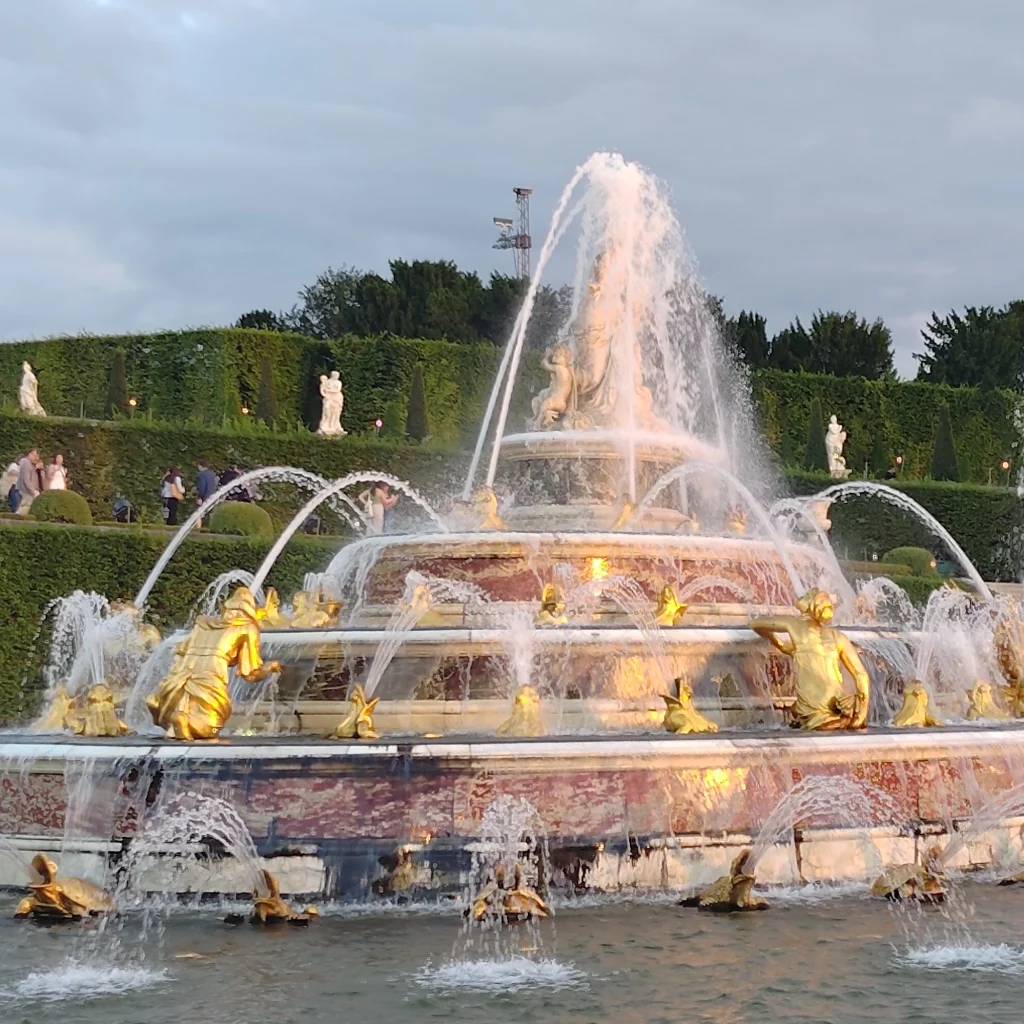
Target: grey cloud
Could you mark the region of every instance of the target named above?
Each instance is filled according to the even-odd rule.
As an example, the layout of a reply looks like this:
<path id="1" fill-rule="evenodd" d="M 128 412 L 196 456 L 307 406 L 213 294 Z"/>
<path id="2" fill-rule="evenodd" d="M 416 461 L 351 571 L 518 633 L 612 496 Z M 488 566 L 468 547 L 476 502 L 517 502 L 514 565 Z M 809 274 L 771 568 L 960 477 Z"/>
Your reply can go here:
<path id="1" fill-rule="evenodd" d="M 667 180 L 709 285 L 732 308 L 759 308 L 776 328 L 819 307 L 851 309 L 892 323 L 905 373 L 926 312 L 968 302 L 1002 302 L 1016 296 L 1016 225 L 1022 214 L 1015 176 L 1024 128 L 1024 73 L 1015 56 L 1024 14 L 1007 4 L 856 0 L 526 0 L 513 6 L 468 0 L 107 0 L 37 0 L 0 6 L 0 188 L 0 338 L 74 330 L 133 330 L 231 320 L 248 307 L 290 305 L 298 288 L 331 262 L 383 269 L 391 256 L 449 258 L 484 272 L 512 269 L 506 254 L 491 251 L 491 216 L 511 211 L 511 186 L 533 185 L 535 236 L 574 166 L 596 148 L 619 148 Z"/>

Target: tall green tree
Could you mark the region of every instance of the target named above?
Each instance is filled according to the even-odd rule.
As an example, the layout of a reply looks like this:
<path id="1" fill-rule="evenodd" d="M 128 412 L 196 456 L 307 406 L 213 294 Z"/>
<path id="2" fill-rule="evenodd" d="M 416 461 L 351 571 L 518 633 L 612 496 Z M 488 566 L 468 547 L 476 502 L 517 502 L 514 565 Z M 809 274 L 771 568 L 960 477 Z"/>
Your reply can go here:
<path id="1" fill-rule="evenodd" d="M 108 389 L 104 408 L 104 412 L 107 417 L 111 417 L 117 414 L 126 414 L 130 411 L 128 388 L 126 378 L 126 368 L 125 351 L 118 349 L 113 352 L 109 376 Z"/>
<path id="2" fill-rule="evenodd" d="M 872 324 L 852 313 L 824 312 L 819 310 L 806 328 L 797 317 L 792 325 L 777 334 L 771 344 L 767 364 L 778 369 L 828 374 L 836 376 L 859 376 L 871 379 L 891 378 L 895 375 L 891 333 L 882 320 L 877 318 Z"/>
<path id="3" fill-rule="evenodd" d="M 739 357 L 752 369 L 757 369 L 766 364 L 770 349 L 766 331 L 766 319 L 759 314 L 742 310 L 737 317 L 726 319 L 725 336 Z"/>
<path id="4" fill-rule="evenodd" d="M 423 371 L 421 363 L 417 363 L 414 368 L 410 389 L 406 425 L 406 435 L 417 441 L 422 441 L 429 436 L 429 429 Z"/>
<path id="5" fill-rule="evenodd" d="M 1020 389 L 1022 382 L 1022 353 L 1024 349 L 1024 301 L 1017 300 L 997 310 L 990 306 L 965 308 L 962 315 L 953 310 L 944 318 L 933 312 L 930 321 L 921 333 L 924 340 L 924 353 L 914 353 L 919 362 L 917 380 L 951 385 Z"/>
<path id="6" fill-rule="evenodd" d="M 890 456 L 883 423 L 879 421 L 875 429 L 869 461 L 869 467 L 872 474 L 877 477 L 883 477 L 890 467 Z"/>
<path id="7" fill-rule="evenodd" d="M 821 403 L 819 399 L 813 398 L 809 411 L 808 436 L 804 458 L 804 469 L 811 471 L 822 471 L 827 472 L 829 468 L 824 421 Z"/>
<path id="8" fill-rule="evenodd" d="M 933 450 L 931 469 L 931 479 L 942 481 L 959 481 L 961 477 L 959 462 L 956 451 L 948 406 L 944 404 L 939 406 Z"/>
<path id="9" fill-rule="evenodd" d="M 260 373 L 256 407 L 255 411 L 257 419 L 268 426 L 272 426 L 276 423 L 279 412 L 274 381 L 273 366 L 269 353 L 263 351 L 260 364 Z"/>
<path id="10" fill-rule="evenodd" d="M 284 318 L 267 309 L 251 310 L 243 315 L 236 321 L 235 327 L 242 328 L 257 329 L 271 331 L 283 331 L 287 329 Z"/>

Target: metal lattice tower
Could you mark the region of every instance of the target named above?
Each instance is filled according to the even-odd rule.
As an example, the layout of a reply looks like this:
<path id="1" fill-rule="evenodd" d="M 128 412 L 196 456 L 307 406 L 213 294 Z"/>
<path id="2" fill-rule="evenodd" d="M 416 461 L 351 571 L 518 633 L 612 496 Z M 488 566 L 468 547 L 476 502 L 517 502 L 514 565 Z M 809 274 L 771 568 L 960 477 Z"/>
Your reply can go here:
<path id="1" fill-rule="evenodd" d="M 499 228 L 500 236 L 492 248 L 499 249 L 512 249 L 515 263 L 515 276 L 523 280 L 529 280 L 531 271 L 530 262 L 530 252 L 532 245 L 530 231 L 529 198 L 533 189 L 517 187 L 513 190 L 515 194 L 518 216 L 518 230 L 513 234 L 514 221 L 510 218 L 498 217 L 493 218 L 495 226 Z"/>

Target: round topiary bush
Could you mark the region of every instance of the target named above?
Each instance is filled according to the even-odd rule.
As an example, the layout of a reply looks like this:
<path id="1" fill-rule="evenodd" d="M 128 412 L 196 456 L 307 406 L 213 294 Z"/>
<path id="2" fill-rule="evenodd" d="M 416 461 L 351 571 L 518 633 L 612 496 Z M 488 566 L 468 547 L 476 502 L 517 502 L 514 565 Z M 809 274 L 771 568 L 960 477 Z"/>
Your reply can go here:
<path id="1" fill-rule="evenodd" d="M 270 517 L 264 509 L 253 503 L 228 501 L 218 506 L 211 515 L 209 525 L 211 532 L 219 534 L 238 534 L 257 539 L 272 540 L 276 534 Z"/>
<path id="2" fill-rule="evenodd" d="M 932 576 L 937 575 L 936 561 L 933 555 L 925 549 L 918 547 L 906 546 L 896 548 L 886 553 L 882 560 L 886 563 L 894 563 L 909 566 L 914 576 Z"/>
<path id="3" fill-rule="evenodd" d="M 45 491 L 33 500 L 29 512 L 31 518 L 43 522 L 68 523 L 78 525 L 92 525 L 92 514 L 86 499 L 76 492 L 64 490 Z"/>

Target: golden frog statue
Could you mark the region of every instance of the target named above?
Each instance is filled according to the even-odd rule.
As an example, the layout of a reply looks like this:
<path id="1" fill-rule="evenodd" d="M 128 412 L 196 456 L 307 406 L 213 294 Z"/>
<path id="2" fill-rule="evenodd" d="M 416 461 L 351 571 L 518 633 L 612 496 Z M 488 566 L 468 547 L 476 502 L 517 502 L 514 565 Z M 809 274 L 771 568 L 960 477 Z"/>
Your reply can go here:
<path id="1" fill-rule="evenodd" d="M 28 885 L 31 894 L 19 903 L 14 916 L 18 918 L 34 917 L 51 920 L 80 920 L 84 918 L 113 912 L 116 907 L 110 894 L 94 883 L 72 877 L 57 881 L 58 868 L 56 863 L 43 854 L 38 854 L 31 860 L 32 867 L 41 878 L 41 882 Z"/>
<path id="2" fill-rule="evenodd" d="M 750 620 L 749 627 L 783 653 L 793 658 L 797 700 L 793 704 L 791 725 L 808 730 L 858 729 L 865 726 L 870 698 L 870 680 L 853 643 L 840 631 L 827 625 L 835 613 L 831 597 L 823 591 L 812 589 L 796 604 L 801 615 L 774 617 Z M 855 693 L 845 694 L 842 671 L 844 666 L 854 679 Z"/>
<path id="3" fill-rule="evenodd" d="M 515 695 L 512 712 L 509 718 L 499 725 L 495 735 L 514 737 L 533 737 L 547 735 L 541 718 L 539 693 L 534 687 L 527 685 L 519 688 Z"/>
<path id="4" fill-rule="evenodd" d="M 674 589 L 671 585 L 665 585 L 659 593 L 658 602 L 655 611 L 655 620 L 658 626 L 669 627 L 679 625 L 689 605 L 678 601 Z"/>
<path id="5" fill-rule="evenodd" d="M 709 912 L 731 912 L 763 910 L 768 908 L 768 902 L 752 895 L 751 891 L 756 879 L 754 873 L 748 873 L 745 869 L 752 850 L 748 848 L 743 850 L 733 861 L 728 874 L 720 877 L 705 891 L 697 895 L 680 901 L 680 905 L 694 907 Z"/>
<path id="6" fill-rule="evenodd" d="M 514 871 L 514 881 L 512 887 L 506 887 L 505 868 L 501 864 L 495 869 L 494 877 L 473 899 L 471 910 L 472 919 L 477 922 L 494 917 L 500 918 L 504 923 L 514 923 L 539 918 L 551 917 L 551 908 L 539 894 L 524 884 L 521 865 L 517 862 Z"/>
<path id="7" fill-rule="evenodd" d="M 914 678 L 904 689 L 904 701 L 902 707 L 892 720 L 892 725 L 898 727 L 940 727 L 945 724 L 931 714 L 928 708 L 929 699 L 927 691 L 922 681 Z"/>
<path id="8" fill-rule="evenodd" d="M 320 915 L 316 907 L 310 906 L 300 913 L 294 910 L 280 895 L 280 888 L 277 879 L 264 868 L 261 872 L 266 895 L 255 889 L 253 895 L 253 908 L 250 920 L 253 924 L 264 924 L 287 923 L 297 925 L 307 925 L 312 918 Z"/>
<path id="9" fill-rule="evenodd" d="M 663 695 L 666 706 L 664 721 L 664 727 L 667 731 L 680 735 L 695 733 L 718 732 L 718 725 L 701 714 L 692 704 L 692 685 L 682 677 L 675 679 L 677 690 L 677 696 Z"/>
<path id="10" fill-rule="evenodd" d="M 379 735 L 374 726 L 372 714 L 380 698 L 375 698 L 368 701 L 366 697 L 362 686 L 357 684 L 353 688 L 349 696 L 350 709 L 332 733 L 332 737 L 338 739 L 378 739 Z"/>
<path id="11" fill-rule="evenodd" d="M 992 684 L 985 679 L 978 679 L 971 689 L 967 691 L 968 709 L 965 717 L 970 721 L 975 721 L 983 719 L 1004 720 L 1009 720 L 1012 716 L 996 704 L 994 698 Z"/>
<path id="12" fill-rule="evenodd" d="M 936 845 L 927 850 L 921 863 L 895 865 L 887 870 L 873 882 L 871 895 L 895 901 L 912 900 L 927 903 L 939 903 L 944 901 L 947 893 L 947 882 L 941 859 L 941 852 Z"/>
<path id="13" fill-rule="evenodd" d="M 250 683 L 258 682 L 282 668 L 277 661 L 264 662 L 261 655 L 258 609 L 252 592 L 246 587 L 239 587 L 227 600 L 219 616 L 199 616 L 190 634 L 177 648 L 170 672 L 146 702 L 155 724 L 165 729 L 167 737 L 185 741 L 215 739 L 230 717 L 229 670 L 234 667 L 241 678 Z"/>
<path id="14" fill-rule="evenodd" d="M 565 625 L 568 621 L 565 612 L 565 601 L 560 587 L 554 583 L 548 583 L 543 586 L 540 601 L 540 608 L 535 622 L 539 625 Z"/>

